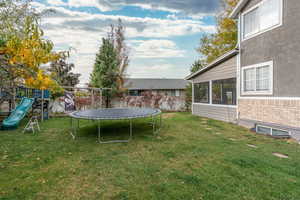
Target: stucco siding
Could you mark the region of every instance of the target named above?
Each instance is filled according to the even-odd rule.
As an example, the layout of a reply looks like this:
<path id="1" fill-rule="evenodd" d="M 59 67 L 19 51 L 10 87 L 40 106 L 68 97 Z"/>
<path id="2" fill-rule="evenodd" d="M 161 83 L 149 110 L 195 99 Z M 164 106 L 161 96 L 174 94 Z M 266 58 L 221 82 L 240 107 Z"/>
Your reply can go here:
<path id="1" fill-rule="evenodd" d="M 236 121 L 236 108 L 230 107 L 225 107 L 209 105 L 199 104 L 193 104 L 193 114 L 196 115 L 200 116 L 214 119 L 223 121 L 235 123 Z"/>
<path id="2" fill-rule="evenodd" d="M 231 78 L 236 77 L 236 73 L 237 65 L 236 56 L 233 57 L 215 67 L 206 72 L 195 77 L 193 81 L 196 83 L 199 82 L 205 82 L 211 80 L 215 80 Z"/>
<path id="3" fill-rule="evenodd" d="M 268 31 L 250 39 L 241 42 L 241 67 L 252 65 L 273 60 L 274 64 L 273 69 L 273 96 L 276 97 L 300 97 L 300 83 L 299 79 L 300 75 L 300 61 L 299 57 L 300 53 L 300 20 L 299 22 L 300 14 L 300 0 L 283 0 L 283 24 L 275 29 Z M 262 0 L 251 0 L 243 10 L 244 11 L 250 8 Z"/>

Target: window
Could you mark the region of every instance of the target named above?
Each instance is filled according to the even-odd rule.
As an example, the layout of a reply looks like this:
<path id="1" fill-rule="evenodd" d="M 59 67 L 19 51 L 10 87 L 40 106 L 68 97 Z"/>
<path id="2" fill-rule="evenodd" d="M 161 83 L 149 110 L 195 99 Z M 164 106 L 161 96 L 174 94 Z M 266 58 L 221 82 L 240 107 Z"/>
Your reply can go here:
<path id="1" fill-rule="evenodd" d="M 273 137 L 289 137 L 291 133 L 287 130 L 283 130 L 275 128 L 262 125 L 256 125 L 256 132 L 262 134 L 275 136 Z"/>
<path id="2" fill-rule="evenodd" d="M 129 90 L 129 96 L 141 96 L 141 91 L 137 90 Z"/>
<path id="3" fill-rule="evenodd" d="M 264 32 L 281 25 L 282 23 L 282 0 L 265 0 L 260 3 L 242 15 L 243 37 L 243 39 L 247 39 L 260 33 Z"/>
<path id="4" fill-rule="evenodd" d="M 180 96 L 180 90 L 176 90 L 176 92 L 175 96 L 178 97 Z"/>
<path id="5" fill-rule="evenodd" d="M 195 83 L 194 86 L 194 103 L 209 103 L 209 82 L 206 82 L 202 83 Z"/>
<path id="6" fill-rule="evenodd" d="M 217 80 L 212 82 L 212 103 L 215 104 L 232 105 L 236 105 L 236 78 L 230 78 L 232 79 Z"/>
<path id="7" fill-rule="evenodd" d="M 273 92 L 273 61 L 269 62 L 268 62 L 242 68 L 242 94 L 272 94 Z"/>
<path id="8" fill-rule="evenodd" d="M 171 90 L 170 93 L 171 95 L 169 96 L 175 96 L 175 90 Z"/>

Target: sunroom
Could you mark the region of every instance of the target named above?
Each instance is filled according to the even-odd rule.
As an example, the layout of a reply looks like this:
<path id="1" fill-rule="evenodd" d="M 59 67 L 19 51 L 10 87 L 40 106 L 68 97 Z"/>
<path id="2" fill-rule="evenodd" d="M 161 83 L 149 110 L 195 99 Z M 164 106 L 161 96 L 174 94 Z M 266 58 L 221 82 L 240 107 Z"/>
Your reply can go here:
<path id="1" fill-rule="evenodd" d="M 192 113 L 199 116 L 206 117 L 229 122 L 235 123 L 237 118 L 237 72 L 237 58 L 238 50 L 234 50 L 225 54 L 204 68 L 186 77 L 186 80 L 189 80 L 193 84 L 192 91 Z"/>

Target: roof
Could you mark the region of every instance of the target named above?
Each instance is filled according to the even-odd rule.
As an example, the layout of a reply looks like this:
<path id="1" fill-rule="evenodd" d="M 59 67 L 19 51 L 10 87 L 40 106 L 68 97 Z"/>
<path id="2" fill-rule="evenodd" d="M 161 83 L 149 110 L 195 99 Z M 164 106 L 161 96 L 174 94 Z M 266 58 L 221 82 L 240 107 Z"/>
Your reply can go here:
<path id="1" fill-rule="evenodd" d="M 236 6 L 233 10 L 232 13 L 228 16 L 231 18 L 237 18 L 238 15 L 243 8 L 249 1 L 250 0 L 240 0 Z"/>
<path id="2" fill-rule="evenodd" d="M 124 85 L 124 87 L 130 90 L 149 90 L 154 89 L 158 90 L 169 89 L 185 89 L 188 83 L 189 82 L 183 79 L 126 79 Z"/>
<path id="3" fill-rule="evenodd" d="M 184 79 L 186 80 L 190 80 L 196 76 L 205 72 L 215 67 L 221 63 L 231 58 L 239 53 L 240 52 L 236 49 L 232 50 L 226 53 L 212 62 L 212 63 L 209 64 L 205 67 L 192 74 L 191 74 Z"/>

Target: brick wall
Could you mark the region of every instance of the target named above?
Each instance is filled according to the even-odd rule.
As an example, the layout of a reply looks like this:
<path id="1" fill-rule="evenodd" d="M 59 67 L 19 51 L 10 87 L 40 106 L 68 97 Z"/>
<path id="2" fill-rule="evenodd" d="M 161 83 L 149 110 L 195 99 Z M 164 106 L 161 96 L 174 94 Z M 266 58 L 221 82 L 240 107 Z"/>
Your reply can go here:
<path id="1" fill-rule="evenodd" d="M 300 127 L 300 100 L 278 100 L 270 99 L 266 100 L 254 99 L 239 99 L 238 105 L 239 119 L 245 119 L 266 122 L 295 127 Z"/>

